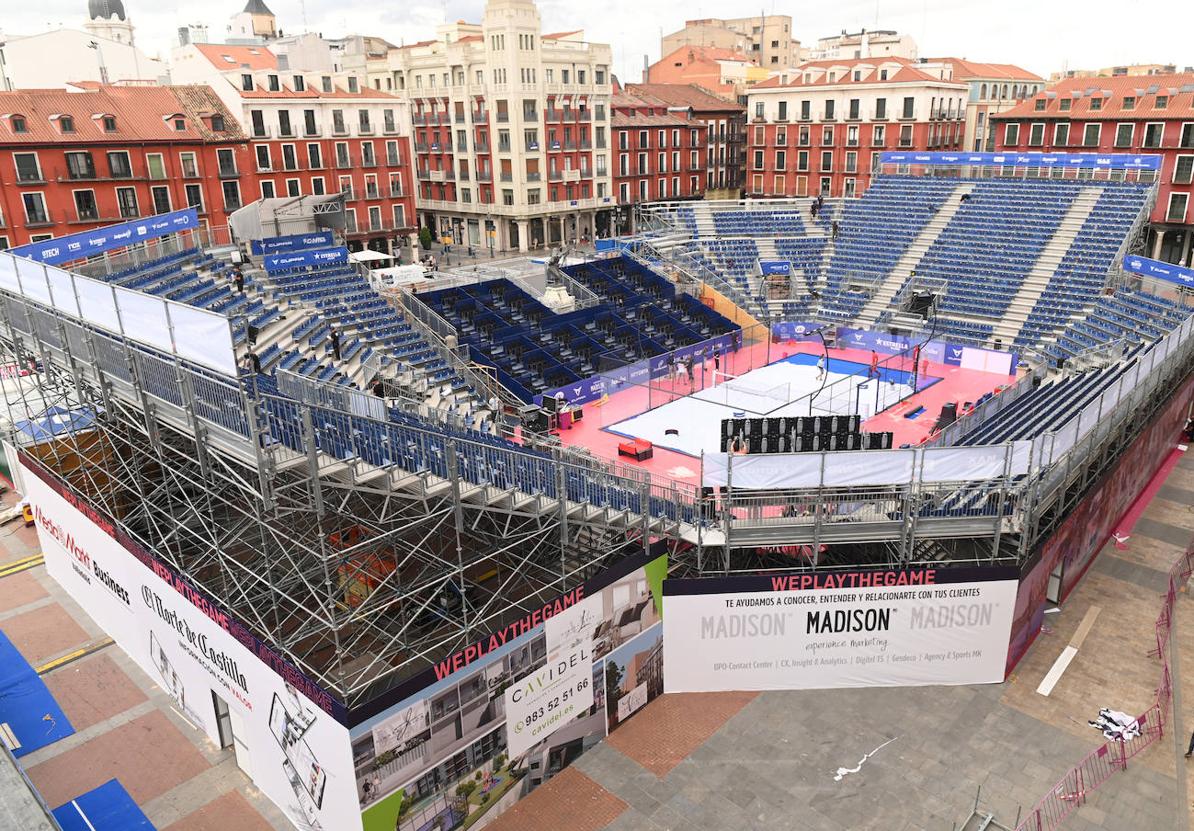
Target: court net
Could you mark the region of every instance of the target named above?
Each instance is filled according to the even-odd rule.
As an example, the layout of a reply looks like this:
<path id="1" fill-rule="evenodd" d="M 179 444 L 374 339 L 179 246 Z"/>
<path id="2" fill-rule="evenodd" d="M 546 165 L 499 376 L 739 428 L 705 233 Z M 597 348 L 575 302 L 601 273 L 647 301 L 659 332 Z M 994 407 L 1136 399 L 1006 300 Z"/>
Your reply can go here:
<path id="1" fill-rule="evenodd" d="M 699 398 L 758 415 L 765 415 L 789 404 L 791 400 L 791 383 L 783 383 L 770 387 L 750 383 L 732 374 L 717 369 L 713 373 L 713 385 L 698 393 Z"/>

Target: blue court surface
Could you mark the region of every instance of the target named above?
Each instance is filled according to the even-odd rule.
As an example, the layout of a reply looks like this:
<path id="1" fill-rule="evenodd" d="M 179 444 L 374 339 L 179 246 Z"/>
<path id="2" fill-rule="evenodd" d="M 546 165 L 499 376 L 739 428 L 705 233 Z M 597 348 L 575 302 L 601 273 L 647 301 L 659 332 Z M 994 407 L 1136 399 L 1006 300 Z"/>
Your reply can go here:
<path id="1" fill-rule="evenodd" d="M 53 810 L 53 816 L 64 831 L 154 831 L 154 827 L 116 778 Z"/>
<path id="2" fill-rule="evenodd" d="M 0 725 L 5 725 L 18 744 L 12 752 L 18 758 L 72 734 L 75 730 L 37 673 L 14 646 L 4 633 L 0 631 Z"/>

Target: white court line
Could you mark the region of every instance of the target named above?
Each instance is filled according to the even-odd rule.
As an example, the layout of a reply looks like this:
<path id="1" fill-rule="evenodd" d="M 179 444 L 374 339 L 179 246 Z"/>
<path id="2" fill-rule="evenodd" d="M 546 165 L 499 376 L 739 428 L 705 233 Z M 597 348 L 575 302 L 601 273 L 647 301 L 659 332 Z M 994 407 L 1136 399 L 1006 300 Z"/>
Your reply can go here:
<path id="1" fill-rule="evenodd" d="M 95 826 L 90 821 L 84 812 L 78 805 L 76 801 L 72 799 L 71 804 L 75 809 L 91 831 L 96 831 Z"/>
<path id="2" fill-rule="evenodd" d="M 1075 647 L 1067 645 L 1057 659 L 1037 689 L 1037 693 L 1048 697 L 1078 651 Z"/>

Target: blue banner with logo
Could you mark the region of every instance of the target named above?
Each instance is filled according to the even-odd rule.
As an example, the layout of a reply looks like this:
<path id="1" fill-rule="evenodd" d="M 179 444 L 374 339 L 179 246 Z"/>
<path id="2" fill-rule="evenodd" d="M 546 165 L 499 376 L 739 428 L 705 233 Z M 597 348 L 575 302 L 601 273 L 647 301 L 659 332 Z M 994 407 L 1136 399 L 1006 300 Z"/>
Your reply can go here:
<path id="1" fill-rule="evenodd" d="M 1126 271 L 1192 288 L 1194 288 L 1194 270 L 1169 263 L 1135 255 L 1129 255 L 1124 257 L 1123 268 Z"/>
<path id="2" fill-rule="evenodd" d="M 264 266 L 268 273 L 292 268 L 344 264 L 348 262 L 348 250 L 343 247 L 318 249 L 279 254 L 272 254 L 264 256 Z"/>
<path id="3" fill-rule="evenodd" d="M 1162 156 L 1154 154 L 1076 154 L 1031 152 L 1027 153 L 953 152 L 910 152 L 888 151 L 880 154 L 880 164 L 937 165 L 975 165 L 1062 168 L 1128 169 L 1160 171 Z"/>
<path id="4" fill-rule="evenodd" d="M 198 216 L 194 207 L 138 220 L 72 234 L 15 248 L 10 253 L 51 265 L 82 259 L 178 232 L 198 228 Z"/>
<path id="5" fill-rule="evenodd" d="M 335 242 L 333 231 L 328 230 L 323 231 L 275 237 L 250 241 L 251 250 L 254 255 L 259 255 L 316 248 L 324 248 L 333 246 Z"/>
<path id="6" fill-rule="evenodd" d="M 781 341 L 785 340 L 798 341 L 817 337 L 816 333 L 821 327 L 815 322 L 779 322 L 772 325 L 772 335 L 774 340 Z"/>
<path id="7" fill-rule="evenodd" d="M 785 276 L 790 276 L 791 272 L 791 265 L 790 261 L 784 260 L 759 260 L 760 273 L 764 276 L 770 276 L 774 275 Z"/>

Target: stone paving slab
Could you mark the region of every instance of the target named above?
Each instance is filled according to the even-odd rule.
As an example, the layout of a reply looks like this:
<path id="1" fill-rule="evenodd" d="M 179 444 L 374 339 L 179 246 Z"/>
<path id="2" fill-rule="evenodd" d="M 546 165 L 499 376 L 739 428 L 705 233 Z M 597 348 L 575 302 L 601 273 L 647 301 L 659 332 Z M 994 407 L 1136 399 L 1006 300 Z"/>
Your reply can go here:
<path id="1" fill-rule="evenodd" d="M 147 696 L 139 689 L 107 654 L 98 653 L 61 667 L 43 676 L 45 683 L 77 731 L 81 731 L 115 716 L 147 700 Z"/>
<path id="2" fill-rule="evenodd" d="M 272 827 L 240 792 L 234 790 L 221 795 L 179 820 L 165 827 L 162 831 L 272 831 Z"/>
<path id="3" fill-rule="evenodd" d="M 6 612 L 48 597 L 48 593 L 43 587 L 31 571 L 24 571 L 5 577 L 0 577 L 0 612 Z"/>
<path id="4" fill-rule="evenodd" d="M 626 803 L 599 785 L 572 765 L 560 772 L 485 827 L 489 831 L 598 831 L 616 820 L 626 808 Z"/>
<path id="5" fill-rule="evenodd" d="M 61 605 L 54 603 L 7 618 L 0 623 L 0 627 L 29 663 L 35 667 L 50 659 L 82 646 L 90 640 L 87 633 Z"/>
<path id="6" fill-rule="evenodd" d="M 59 805 L 113 778 L 118 778 L 135 801 L 142 804 L 192 778 L 210 766 L 185 736 L 161 712 L 154 710 L 30 768 L 28 774 L 49 805 Z"/>

